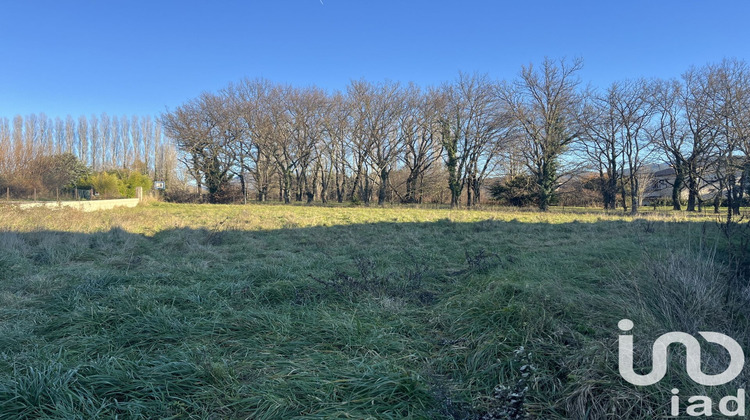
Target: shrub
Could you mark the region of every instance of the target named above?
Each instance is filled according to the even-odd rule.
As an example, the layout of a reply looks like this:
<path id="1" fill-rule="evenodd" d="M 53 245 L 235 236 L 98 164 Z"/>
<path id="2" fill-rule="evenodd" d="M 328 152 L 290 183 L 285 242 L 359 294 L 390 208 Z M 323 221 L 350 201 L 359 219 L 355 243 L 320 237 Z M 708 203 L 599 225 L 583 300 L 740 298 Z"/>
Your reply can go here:
<path id="1" fill-rule="evenodd" d="M 509 177 L 497 182 L 490 187 L 490 193 L 492 198 L 504 204 L 508 204 L 513 206 L 520 207 L 532 205 L 536 204 L 537 199 L 535 192 L 535 181 L 533 177 L 529 175 L 523 174 L 513 177 Z"/>
<path id="2" fill-rule="evenodd" d="M 41 174 L 41 180 L 43 185 L 47 190 L 52 191 L 73 188 L 79 180 L 86 177 L 90 173 L 90 169 L 74 155 L 70 153 L 64 153 L 62 154 L 47 156 L 43 156 L 35 160 L 33 165 L 38 168 L 37 172 Z"/>
<path id="3" fill-rule="evenodd" d="M 93 188 L 102 196 L 106 198 L 119 198 L 121 195 L 120 191 L 122 182 L 116 175 L 111 173 L 101 172 L 91 177 L 90 182 Z"/>
<path id="4" fill-rule="evenodd" d="M 107 198 L 135 198 L 136 187 L 141 187 L 146 191 L 150 190 L 153 182 L 149 176 L 136 171 L 126 170 L 113 170 L 93 174 L 84 179 L 79 185 L 85 188 L 93 188 L 101 196 Z"/>
<path id="5" fill-rule="evenodd" d="M 153 184 L 152 180 L 148 175 L 135 171 L 125 171 L 119 173 L 122 181 L 120 189 L 120 194 L 127 198 L 134 198 L 136 194 L 135 193 L 136 188 L 140 186 L 145 191 L 150 190 Z"/>
<path id="6" fill-rule="evenodd" d="M 176 185 L 163 191 L 163 197 L 164 201 L 168 202 L 179 203 L 200 203 L 201 199 L 200 195 L 196 192 L 195 193 L 195 188 L 189 188 L 184 186 Z"/>

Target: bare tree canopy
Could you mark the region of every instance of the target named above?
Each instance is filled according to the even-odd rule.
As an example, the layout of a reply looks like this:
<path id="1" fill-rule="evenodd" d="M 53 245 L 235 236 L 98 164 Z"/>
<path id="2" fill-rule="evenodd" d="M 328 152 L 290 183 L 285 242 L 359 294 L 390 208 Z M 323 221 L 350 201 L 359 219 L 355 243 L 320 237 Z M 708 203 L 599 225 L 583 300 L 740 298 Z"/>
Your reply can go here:
<path id="1" fill-rule="evenodd" d="M 580 58 L 569 62 L 565 60 L 554 61 L 548 58 L 542 62 L 540 70 L 531 65 L 523 67 L 518 80 L 511 84 L 507 83 L 498 90 L 499 99 L 504 102 L 520 133 L 521 148 L 528 169 L 535 178 L 537 183 L 538 205 L 541 210 L 547 210 L 552 201 L 558 181 L 564 174 L 559 171 L 561 157 L 571 144 L 579 138 L 581 130 L 579 125 L 582 99 L 577 89 L 580 82 L 577 75 L 584 65 Z"/>

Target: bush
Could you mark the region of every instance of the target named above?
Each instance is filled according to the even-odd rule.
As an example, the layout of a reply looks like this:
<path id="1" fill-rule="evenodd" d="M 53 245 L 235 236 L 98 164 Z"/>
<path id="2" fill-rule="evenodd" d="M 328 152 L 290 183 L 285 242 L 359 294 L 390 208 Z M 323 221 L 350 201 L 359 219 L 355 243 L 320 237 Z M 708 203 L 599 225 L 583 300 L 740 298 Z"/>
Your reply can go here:
<path id="1" fill-rule="evenodd" d="M 115 170 L 111 171 L 99 172 L 86 177 L 79 185 L 85 188 L 93 188 L 102 198 L 134 198 L 136 195 L 135 191 L 138 186 L 142 187 L 144 191 L 150 190 L 153 182 L 149 176 L 136 171 L 126 170 Z"/>
<path id="2" fill-rule="evenodd" d="M 153 180 L 148 175 L 135 171 L 127 171 L 124 173 L 121 172 L 121 178 L 122 182 L 120 190 L 121 195 L 127 198 L 134 198 L 136 195 L 135 191 L 138 186 L 142 187 L 144 191 L 149 191 L 153 184 Z"/>
<path id="3" fill-rule="evenodd" d="M 120 190 L 122 181 L 114 174 L 102 172 L 91 177 L 90 181 L 92 188 L 105 198 L 119 198 L 121 195 Z"/>
<path id="4" fill-rule="evenodd" d="M 81 179 L 86 177 L 89 173 L 90 169 L 74 155 L 70 153 L 65 153 L 56 155 L 40 157 L 34 161 L 33 166 L 37 168 L 36 172 L 41 174 L 41 180 L 44 188 L 50 191 L 68 189 L 72 189 Z"/>
<path id="5" fill-rule="evenodd" d="M 168 202 L 179 203 L 200 203 L 201 199 L 200 195 L 195 192 L 195 188 L 189 188 L 182 186 L 173 186 L 163 191 L 163 195 L 164 201 Z"/>
<path id="6" fill-rule="evenodd" d="M 502 203 L 518 207 L 528 206 L 537 204 L 536 189 L 536 184 L 534 178 L 529 175 L 523 174 L 512 177 L 507 177 L 502 180 L 497 182 L 490 187 L 490 194 L 493 199 Z"/>

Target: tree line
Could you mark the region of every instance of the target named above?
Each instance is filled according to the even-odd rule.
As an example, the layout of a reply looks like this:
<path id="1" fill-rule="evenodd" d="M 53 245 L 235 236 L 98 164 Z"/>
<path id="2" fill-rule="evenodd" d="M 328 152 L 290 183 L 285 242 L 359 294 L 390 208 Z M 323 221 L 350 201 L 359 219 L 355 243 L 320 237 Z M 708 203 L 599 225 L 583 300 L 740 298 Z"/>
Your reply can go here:
<path id="1" fill-rule="evenodd" d="M 112 184 L 111 178 L 115 173 L 122 178 L 137 176 L 129 172 L 146 175 L 152 179 L 172 181 L 177 165 L 177 152 L 172 141 L 163 135 L 160 121 L 150 116 L 110 116 L 105 113 L 99 115 L 81 116 L 76 119 L 69 115 L 65 118 L 52 118 L 43 114 L 17 115 L 11 119 L 0 117 L 0 186 L 10 189 L 15 196 L 29 196 L 32 191 L 41 193 L 72 187 L 76 181 L 89 177 L 92 183 L 102 178 Z"/>
<path id="2" fill-rule="evenodd" d="M 632 80 L 614 83 L 605 90 L 588 95 L 583 103 L 580 124 L 580 144 L 585 152 L 585 159 L 597 172 L 599 190 L 605 208 L 614 208 L 617 194 L 621 194 L 624 207 L 629 202 L 633 213 L 637 212 L 640 204 L 641 181 L 648 178 L 647 164 L 655 162 L 666 162 L 675 173 L 670 181 L 672 207 L 679 211 L 682 207 L 681 192 L 687 191 L 687 210 L 695 211 L 708 199 L 718 213 L 722 201 L 736 214 L 747 192 L 750 169 L 750 72 L 745 61 L 725 60 L 720 63 L 687 70 L 680 78 L 665 80 Z M 708 186 L 710 194 L 701 193 Z"/>
<path id="3" fill-rule="evenodd" d="M 165 133 L 174 140 L 187 171 L 211 202 L 222 202 L 235 178 L 242 197 L 264 201 L 273 196 L 285 202 L 298 201 L 420 202 L 426 199 L 473 206 L 478 203 L 489 181 L 519 185 L 519 176 L 529 180 L 530 201 L 545 211 L 567 185 L 587 173 L 587 187 L 596 191 L 604 208 L 612 209 L 619 205 L 629 212 L 638 212 L 651 163 L 668 163 L 674 170 L 672 206 L 681 209 L 683 191 L 687 190 L 687 210 L 695 210 L 707 200 L 701 189 L 713 185 L 712 203 L 724 202 L 738 211 L 747 187 L 750 116 L 750 75 L 745 61 L 731 60 L 687 70 L 681 77 L 668 80 L 642 79 L 619 81 L 602 90 L 581 85 L 582 60 L 545 60 L 539 65 L 523 66 L 516 80 L 497 81 L 480 74 L 459 74 L 454 81 L 427 88 L 395 82 L 351 81 L 344 91 L 327 92 L 315 86 L 297 87 L 249 78 L 214 92 L 206 92 L 161 116 Z"/>
<path id="4" fill-rule="evenodd" d="M 314 86 L 304 88 L 275 84 L 259 79 L 231 84 L 217 93 L 206 93 L 161 116 L 165 132 L 174 139 L 189 173 L 200 188 L 205 187 L 210 201 L 218 202 L 223 199 L 232 177 L 238 178 L 243 198 L 253 193 L 258 200 L 266 201 L 276 188 L 276 196 L 285 202 L 322 200 L 376 202 L 421 202 L 427 196 L 441 200 L 447 186 L 447 198 L 455 206 L 464 195 L 468 207 L 479 202 L 483 184 L 501 166 L 512 160 L 509 144 L 513 136 L 510 114 L 501 107 L 496 91 L 497 85 L 486 76 L 461 74 L 455 83 L 437 88 L 422 88 L 390 81 L 374 83 L 363 80 L 352 81 L 344 92 L 328 93 Z M 564 90 L 571 90 L 572 83 L 565 82 Z"/>
<path id="5" fill-rule="evenodd" d="M 654 163 L 667 163 L 674 173 L 667 181 L 672 207 L 694 211 L 710 203 L 717 212 L 722 203 L 736 213 L 747 196 L 750 167 L 750 75 L 746 62 L 734 59 L 692 68 L 673 79 L 632 79 L 615 82 L 603 90 L 583 84 L 579 76 L 583 61 L 545 59 L 541 64 L 524 66 L 514 80 L 493 80 L 485 74 L 459 74 L 455 80 L 430 88 L 390 81 L 352 80 L 343 91 L 328 92 L 315 86 L 299 87 L 274 83 L 264 79 L 245 79 L 215 92 L 206 92 L 155 119 L 148 117 L 111 117 L 106 114 L 52 119 L 42 114 L 0 119 L 0 184 L 22 191 L 50 188 L 68 175 L 81 173 L 79 163 L 95 173 L 114 172 L 123 180 L 131 176 L 121 170 L 130 170 L 167 182 L 168 189 L 178 189 L 176 171 L 179 166 L 211 203 L 239 199 L 298 201 L 389 203 L 448 202 L 453 206 L 478 204 L 488 192 L 510 204 L 533 205 L 545 210 L 566 196 L 596 196 L 596 202 L 609 210 L 619 207 L 636 214 L 649 185 Z M 112 185 L 113 180 L 102 175 L 101 183 Z"/>

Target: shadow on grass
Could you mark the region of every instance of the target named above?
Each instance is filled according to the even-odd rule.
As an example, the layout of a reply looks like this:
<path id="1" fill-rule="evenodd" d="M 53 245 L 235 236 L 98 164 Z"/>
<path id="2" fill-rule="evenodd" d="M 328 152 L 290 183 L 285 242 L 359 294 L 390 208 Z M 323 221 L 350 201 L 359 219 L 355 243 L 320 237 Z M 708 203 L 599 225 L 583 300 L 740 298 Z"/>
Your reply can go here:
<path id="1" fill-rule="evenodd" d="M 637 266 L 647 255 L 673 251 L 686 237 L 707 242 L 700 224 L 614 221 L 552 224 L 492 221 L 457 223 L 446 219 L 428 223 L 380 223 L 301 228 L 290 224 L 277 230 L 253 231 L 216 226 L 211 229 L 170 229 L 148 236 L 117 229 L 89 234 L 49 231 L 0 233 L 0 418 L 73 417 L 110 417 L 291 418 L 295 417 L 480 418 L 507 412 L 511 403 L 498 387 L 513 388 L 523 377 L 521 361 L 537 365 L 523 411 L 545 418 L 572 418 L 595 406 L 624 415 L 619 418 L 649 418 L 661 409 L 659 399 L 624 386 L 611 365 L 584 368 L 598 355 L 612 355 L 613 325 L 630 310 L 610 279 Z M 593 378 L 603 384 L 596 394 L 577 394 Z M 522 346 L 535 356 L 517 357 Z"/>

